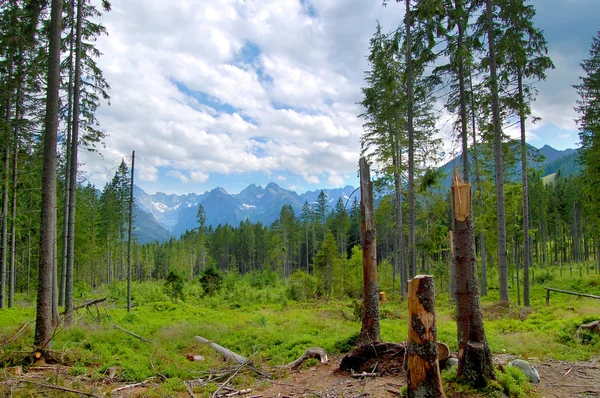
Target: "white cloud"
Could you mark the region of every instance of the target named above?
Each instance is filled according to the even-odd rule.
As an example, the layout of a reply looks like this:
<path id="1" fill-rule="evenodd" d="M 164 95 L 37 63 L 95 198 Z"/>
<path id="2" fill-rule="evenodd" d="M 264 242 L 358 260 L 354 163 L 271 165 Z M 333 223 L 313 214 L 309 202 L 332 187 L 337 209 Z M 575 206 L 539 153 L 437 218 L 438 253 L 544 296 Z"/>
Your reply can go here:
<path id="1" fill-rule="evenodd" d="M 310 184 L 319 184 L 320 182 L 318 176 L 314 175 L 306 175 L 303 177 L 306 182 Z"/>
<path id="2" fill-rule="evenodd" d="M 338 175 L 330 175 L 328 179 L 328 182 L 330 185 L 338 187 L 343 185 L 344 183 L 344 178 Z"/>
<path id="3" fill-rule="evenodd" d="M 102 106 L 97 114 L 102 128 L 108 133 L 104 158 L 91 154 L 82 154 L 85 169 L 94 183 L 103 184 L 115 174 L 106 164 L 113 159 L 129 155 L 135 148 L 137 177 L 141 183 L 152 182 L 166 192 L 181 191 L 170 179 L 161 179 L 166 173 L 183 184 L 224 184 L 211 178 L 216 172 L 223 176 L 252 172 L 278 176 L 285 171 L 316 185 L 323 176 L 332 185 L 343 185 L 356 172 L 362 123 L 357 117 L 363 110 L 359 107 L 369 41 L 378 19 L 387 30 L 395 28 L 402 18 L 404 8 L 392 2 L 385 8 L 378 2 L 359 0 L 311 0 L 315 16 L 309 15 L 305 4 L 298 0 L 183 0 L 168 2 L 160 0 L 128 0 L 113 3 L 113 10 L 100 19 L 108 27 L 109 37 L 99 37 L 97 44 L 103 55 L 98 62 L 111 86 L 111 106 Z M 540 87 L 540 97 L 533 105 L 535 114 L 560 127 L 573 129 L 574 112 L 564 101 L 573 101 L 574 65 L 579 61 L 556 50 L 551 54 L 558 68 L 547 75 L 560 85 L 560 90 Z"/>

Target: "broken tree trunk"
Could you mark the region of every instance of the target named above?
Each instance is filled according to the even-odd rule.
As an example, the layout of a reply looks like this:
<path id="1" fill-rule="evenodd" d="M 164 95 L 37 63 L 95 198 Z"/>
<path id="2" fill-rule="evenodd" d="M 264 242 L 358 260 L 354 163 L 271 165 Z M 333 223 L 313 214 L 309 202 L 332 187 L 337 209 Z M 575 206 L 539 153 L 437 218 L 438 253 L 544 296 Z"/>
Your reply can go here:
<path id="1" fill-rule="evenodd" d="M 379 292 L 377 278 L 376 241 L 376 236 L 374 224 L 373 199 L 373 192 L 369 168 L 366 160 L 363 156 L 360 161 L 361 213 L 361 234 L 363 262 L 363 296 L 362 319 L 362 326 L 357 345 L 359 346 L 369 344 L 380 341 L 379 308 Z"/>
<path id="2" fill-rule="evenodd" d="M 328 363 L 328 355 L 327 351 L 320 347 L 308 347 L 305 351 L 299 358 L 287 365 L 287 367 L 291 369 L 295 369 L 298 367 L 308 359 L 311 358 L 318 358 L 321 363 Z"/>
<path id="3" fill-rule="evenodd" d="M 438 359 L 438 353 L 437 336 L 434 305 L 435 301 L 433 276 L 419 275 L 408 282 L 408 302 L 409 318 L 408 341 L 408 382 L 407 397 L 431 397 L 436 398 L 445 397 L 441 380 Z"/>
<path id="4" fill-rule="evenodd" d="M 199 336 L 195 336 L 195 339 L 201 343 L 207 344 L 216 351 L 223 355 L 227 361 L 233 361 L 239 364 L 244 364 L 248 362 L 246 358 L 236 353 L 235 353 L 224 347 Z"/>
<path id="5" fill-rule="evenodd" d="M 485 386 L 489 380 L 496 379 L 490 350 L 486 339 L 479 299 L 479 286 L 476 267 L 475 246 L 471 210 L 471 184 L 463 182 L 461 178 L 455 172 L 452 185 L 454 209 L 453 213 L 455 230 L 454 238 L 456 273 L 456 308 L 457 330 L 459 347 L 457 376 L 468 383 L 478 386 Z"/>

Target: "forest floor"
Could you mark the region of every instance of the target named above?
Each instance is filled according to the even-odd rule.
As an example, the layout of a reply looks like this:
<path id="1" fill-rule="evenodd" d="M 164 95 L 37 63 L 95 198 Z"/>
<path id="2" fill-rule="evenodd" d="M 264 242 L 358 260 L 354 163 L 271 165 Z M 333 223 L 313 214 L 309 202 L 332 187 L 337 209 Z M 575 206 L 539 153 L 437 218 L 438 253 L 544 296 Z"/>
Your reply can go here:
<path id="1" fill-rule="evenodd" d="M 277 398 L 327 398 L 392 397 L 401 395 L 401 389 L 406 383 L 406 373 L 402 371 L 397 374 L 379 377 L 357 378 L 347 373 L 338 371 L 341 357 L 333 357 L 328 363 L 316 365 L 292 372 L 286 376 L 267 382 L 255 381 L 247 385 L 237 385 L 238 392 L 246 389 L 247 393 L 222 396 Z M 124 384 L 106 380 L 92 379 L 80 376 L 70 376 L 67 367 L 57 367 L 52 370 L 50 366 L 42 371 L 31 371 L 21 376 L 12 376 L 5 373 L 2 383 L 10 396 L 48 396 L 52 397 L 82 395 L 97 397 L 129 398 L 153 396 L 186 397 L 210 397 L 215 393 L 188 382 L 191 389 L 177 388 L 168 393 L 157 393 L 158 380 L 150 380 L 143 384 L 135 386 L 134 383 Z M 574 362 L 553 360 L 531 361 L 538 369 L 541 380 L 526 396 L 550 398 L 600 397 L 600 357 L 588 361 L 580 361 Z M 452 398 L 499 397 L 504 395 L 494 395 L 456 391 L 452 384 L 445 383 L 447 396 Z M 503 365 L 515 357 L 506 355 L 494 356 L 494 361 L 499 365 Z M 51 387 L 59 377 L 63 390 L 56 390 Z M 67 389 L 86 393 L 78 394 L 69 393 Z M 229 393 L 225 390 L 220 391 L 224 394 Z"/>
<path id="2" fill-rule="evenodd" d="M 237 393 L 231 397 L 345 397 L 390 397 L 399 394 L 407 380 L 398 363 L 389 368 L 378 358 L 377 369 L 398 369 L 398 374 L 362 379 L 337 371 L 343 355 L 354 348 L 361 324 L 356 314 L 357 300 L 348 299 L 290 300 L 287 295 L 289 288 L 282 283 L 257 289 L 244 280 L 230 284 L 215 296 L 195 294 L 196 284 L 188 283 L 184 301 L 166 298 L 162 282 L 133 283 L 132 294 L 135 305 L 130 314 L 126 310 L 123 283 L 79 295 L 82 304 L 96 298 L 110 297 L 104 302 L 78 311 L 73 325 L 56 328 L 51 348 L 55 361 L 61 366 L 31 367 L 31 344 L 34 334 L 35 309 L 32 298 L 21 297 L 14 308 L 1 310 L 0 319 L 0 397 L 64 397 L 73 396 L 108 397 L 208 397 Z M 441 374 L 448 397 L 540 397 L 555 398 L 600 397 L 600 333 L 585 333 L 578 337 L 579 326 L 599 319 L 597 300 L 566 295 L 553 294 L 550 305 L 546 305 L 546 286 L 591 294 L 600 295 L 600 281 L 596 275 L 560 279 L 557 271 L 549 274 L 551 279 L 531 287 L 532 307 L 498 306 L 498 290 L 494 289 L 481 301 L 487 340 L 498 368 L 499 381 L 492 384 L 495 392 L 479 395 L 456 383 L 452 371 Z M 382 341 L 401 343 L 408 334 L 406 303 L 395 298 L 380 304 Z M 436 296 L 437 337 L 453 351 L 457 350 L 454 308 L 446 293 Z M 248 358 L 254 365 L 240 369 L 225 362 L 222 356 L 208 345 L 199 342 L 194 336 L 202 336 Z M 329 351 L 331 361 L 325 365 L 310 359 L 295 372 L 285 366 L 300 356 L 307 348 L 317 346 Z M 536 366 L 542 381 L 531 388 L 521 373 L 503 366 L 514 358 L 526 359 Z M 198 356 L 203 360 L 191 361 L 189 356 Z M 17 367 L 23 375 L 15 375 Z M 243 395 L 239 391 L 252 390 Z"/>

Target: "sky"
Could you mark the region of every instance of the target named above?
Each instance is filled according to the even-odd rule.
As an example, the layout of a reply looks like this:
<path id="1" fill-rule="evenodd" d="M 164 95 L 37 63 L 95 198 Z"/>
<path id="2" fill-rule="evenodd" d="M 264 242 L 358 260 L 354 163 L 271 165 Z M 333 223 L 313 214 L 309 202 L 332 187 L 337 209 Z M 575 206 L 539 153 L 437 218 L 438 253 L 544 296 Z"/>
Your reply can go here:
<path id="1" fill-rule="evenodd" d="M 149 193 L 201 193 L 219 186 L 235 194 L 252 183 L 264 186 L 270 182 L 298 192 L 357 184 L 357 170 L 363 121 L 357 117 L 363 111 L 359 105 L 367 63 L 369 41 L 379 20 L 385 32 L 395 29 L 403 18 L 403 4 L 390 1 L 386 7 L 378 0 L 112 0 L 112 11 L 99 18 L 110 34 L 98 38 L 96 45 L 103 54 L 98 63 L 111 87 L 109 103 L 102 104 L 97 113 L 100 127 L 107 135 L 101 154 L 81 153 L 80 158 L 89 181 L 100 188 L 111 179 L 123 157 L 128 163 L 135 149 L 135 183 Z M 540 93 L 532 106 L 534 114 L 543 120 L 528 127 L 528 142 L 537 147 L 547 144 L 559 149 L 578 147 L 577 116 L 573 108 L 578 96 L 572 86 L 581 74 L 580 61 L 588 56 L 592 38 L 600 28 L 600 0 L 533 0 L 537 10 L 535 25 L 544 31 L 555 69 L 547 72 L 547 80 L 536 85 Z M 445 131 L 446 152 L 452 153 L 452 131 Z"/>

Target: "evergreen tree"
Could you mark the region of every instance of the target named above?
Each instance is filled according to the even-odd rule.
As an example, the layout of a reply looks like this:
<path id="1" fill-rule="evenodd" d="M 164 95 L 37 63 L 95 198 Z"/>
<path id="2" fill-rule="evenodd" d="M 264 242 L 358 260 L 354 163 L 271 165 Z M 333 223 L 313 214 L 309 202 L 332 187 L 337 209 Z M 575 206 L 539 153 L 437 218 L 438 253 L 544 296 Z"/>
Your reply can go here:
<path id="1" fill-rule="evenodd" d="M 579 137 L 581 141 L 581 147 L 580 152 L 584 170 L 582 180 L 584 184 L 587 198 L 586 205 L 591 215 L 591 221 L 595 221 L 596 226 L 600 226 L 598 215 L 600 211 L 597 198 L 600 184 L 600 30 L 595 38 L 593 36 L 590 52 L 590 58 L 583 60 L 581 65 L 586 75 L 580 77 L 581 83 L 575 87 L 580 97 L 576 109 L 580 116 L 578 120 L 579 128 Z M 600 273 L 600 244 L 597 245 L 597 269 Z M 598 233 L 595 238 L 598 240 Z"/>
<path id="2" fill-rule="evenodd" d="M 40 237 L 40 256 L 39 263 L 36 325 L 34 343 L 36 349 L 44 352 L 48 349 L 52 335 L 52 278 L 56 215 L 56 159 L 59 99 L 61 33 L 63 0 L 52 0 L 51 5 L 50 40 L 48 52 L 48 68 L 45 123 L 44 134 L 44 163 L 42 185 L 42 203 Z"/>

